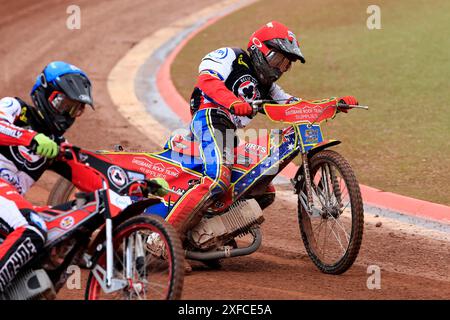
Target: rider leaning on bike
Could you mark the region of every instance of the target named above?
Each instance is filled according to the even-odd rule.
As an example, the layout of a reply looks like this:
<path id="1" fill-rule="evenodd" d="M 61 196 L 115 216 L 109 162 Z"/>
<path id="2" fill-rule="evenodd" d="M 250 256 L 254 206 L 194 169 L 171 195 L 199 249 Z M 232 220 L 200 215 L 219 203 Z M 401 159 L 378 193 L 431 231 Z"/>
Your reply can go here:
<path id="1" fill-rule="evenodd" d="M 183 237 L 185 232 L 201 218 L 199 214 L 205 207 L 210 200 L 226 191 L 230 183 L 232 162 L 227 159 L 228 150 L 226 140 L 230 138 L 226 133 L 246 126 L 251 121 L 252 109 L 250 103 L 255 100 L 266 99 L 285 104 L 301 100 L 286 93 L 275 83 L 282 75 L 290 69 L 291 64 L 299 60 L 306 63 L 294 33 L 281 23 L 272 20 L 252 34 L 246 52 L 242 49 L 225 47 L 212 52 L 205 56 L 202 60 L 199 67 L 199 76 L 191 98 L 191 107 L 192 119 L 190 128 L 194 138 L 201 142 L 200 151 L 205 168 L 205 175 L 198 184 L 189 189 L 175 204 L 168 217 L 168 221 L 175 226 Z M 267 187 L 267 202 L 260 198 L 260 203 L 264 203 L 264 208 L 273 202 L 275 189 L 272 184 Z M 348 104 L 358 104 L 354 97 L 349 96 L 339 99 Z M 226 139 L 215 139 L 220 136 Z"/>
<path id="2" fill-rule="evenodd" d="M 91 94 L 91 83 L 86 74 L 78 68 L 64 62 L 52 62 L 44 68 L 43 72 L 39 75 L 31 92 L 33 105 L 29 105 L 19 98 L 6 97 L 0 100 L 0 232 L 6 236 L 5 240 L 0 245 L 0 293 L 4 290 L 7 285 L 30 259 L 37 254 L 44 244 L 46 239 L 46 230 L 45 223 L 33 210 L 33 206 L 23 196 L 36 180 L 49 168 L 71 181 L 71 169 L 62 162 L 55 159 L 59 149 L 56 141 L 64 141 L 63 135 L 66 131 L 83 112 L 86 104 L 93 106 Z"/>

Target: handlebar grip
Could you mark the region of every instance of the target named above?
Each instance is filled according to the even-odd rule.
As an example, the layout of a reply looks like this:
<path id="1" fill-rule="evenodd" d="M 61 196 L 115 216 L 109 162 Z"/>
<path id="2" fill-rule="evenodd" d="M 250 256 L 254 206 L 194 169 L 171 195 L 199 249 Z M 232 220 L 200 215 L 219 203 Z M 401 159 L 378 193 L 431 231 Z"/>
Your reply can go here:
<path id="1" fill-rule="evenodd" d="M 260 110 L 263 110 L 263 108 L 259 103 L 259 101 L 256 101 L 252 103 L 249 103 L 252 108 L 252 114 L 248 117 L 252 118 L 255 117 Z M 231 106 L 229 109 L 230 113 L 234 115 L 235 115 L 234 106 Z"/>
<path id="2" fill-rule="evenodd" d="M 155 188 L 157 189 L 161 187 L 161 185 L 154 181 L 147 179 L 146 182 L 149 188 Z"/>
<path id="3" fill-rule="evenodd" d="M 31 154 L 32 154 L 36 155 L 38 144 L 35 140 L 32 140 L 32 141 L 29 147 L 27 148 L 30 150 Z"/>
<path id="4" fill-rule="evenodd" d="M 68 160 L 72 160 L 74 157 L 73 158 L 73 153 L 70 151 L 72 150 L 66 149 L 65 148 L 62 154 L 62 157 Z"/>
<path id="5" fill-rule="evenodd" d="M 348 104 L 344 103 L 342 103 L 338 102 L 337 105 L 337 107 L 342 108 L 351 108 Z"/>

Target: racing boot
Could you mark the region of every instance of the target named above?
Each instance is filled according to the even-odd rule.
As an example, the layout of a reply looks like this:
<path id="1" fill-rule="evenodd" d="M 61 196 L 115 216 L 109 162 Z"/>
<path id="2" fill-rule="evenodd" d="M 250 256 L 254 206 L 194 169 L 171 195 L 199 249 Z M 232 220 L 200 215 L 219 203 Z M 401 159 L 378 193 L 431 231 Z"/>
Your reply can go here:
<path id="1" fill-rule="evenodd" d="M 146 243 L 146 248 L 150 253 L 156 257 L 163 259 L 167 259 L 167 250 L 165 245 L 158 234 L 156 233 L 152 233 L 152 234 L 148 236 Z M 186 274 L 192 272 L 192 268 L 185 258 L 184 267 L 184 269 Z"/>

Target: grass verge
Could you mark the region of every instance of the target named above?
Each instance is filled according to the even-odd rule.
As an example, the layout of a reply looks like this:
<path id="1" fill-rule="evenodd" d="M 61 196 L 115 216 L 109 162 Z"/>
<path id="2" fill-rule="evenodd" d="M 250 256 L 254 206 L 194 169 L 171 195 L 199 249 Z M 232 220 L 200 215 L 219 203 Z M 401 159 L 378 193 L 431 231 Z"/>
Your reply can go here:
<path id="1" fill-rule="evenodd" d="M 277 20 L 288 25 L 300 40 L 302 49 L 307 61 L 305 65 L 297 65 L 278 82 L 288 92 L 309 100 L 319 98 L 352 94 L 358 97 L 361 104 L 369 105 L 371 109 L 367 111 L 354 110 L 347 115 L 338 115 L 335 120 L 325 124 L 328 137 L 344 141 L 336 149 L 350 161 L 360 182 L 380 189 L 434 202 L 450 205 L 450 117 L 447 112 L 450 106 L 449 80 L 450 70 L 450 1 L 438 0 L 432 2 L 415 0 L 377 1 L 377 5 L 381 8 L 381 30 L 368 30 L 365 23 L 369 15 L 366 11 L 371 2 L 355 0 L 331 1 L 264 0 L 226 17 L 200 33 L 180 52 L 171 69 L 172 77 L 179 92 L 188 100 L 197 77 L 198 64 L 206 53 L 223 46 L 236 46 L 245 48 L 251 33 L 263 24 L 271 20 Z M 274 126 L 261 115 L 251 123 L 251 127 L 267 127 Z"/>

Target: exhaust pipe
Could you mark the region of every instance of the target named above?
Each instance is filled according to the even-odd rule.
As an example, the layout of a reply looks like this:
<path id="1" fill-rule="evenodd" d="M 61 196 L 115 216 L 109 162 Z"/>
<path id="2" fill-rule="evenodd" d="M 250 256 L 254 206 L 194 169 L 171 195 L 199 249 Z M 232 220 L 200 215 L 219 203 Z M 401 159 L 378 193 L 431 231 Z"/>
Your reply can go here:
<path id="1" fill-rule="evenodd" d="M 203 252 L 191 251 L 186 251 L 186 257 L 187 259 L 203 261 L 234 257 L 248 255 L 256 251 L 260 246 L 262 242 L 262 237 L 261 232 L 259 228 L 255 228 L 250 231 L 254 239 L 251 245 L 245 248 L 227 249 L 216 251 Z"/>

